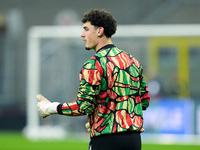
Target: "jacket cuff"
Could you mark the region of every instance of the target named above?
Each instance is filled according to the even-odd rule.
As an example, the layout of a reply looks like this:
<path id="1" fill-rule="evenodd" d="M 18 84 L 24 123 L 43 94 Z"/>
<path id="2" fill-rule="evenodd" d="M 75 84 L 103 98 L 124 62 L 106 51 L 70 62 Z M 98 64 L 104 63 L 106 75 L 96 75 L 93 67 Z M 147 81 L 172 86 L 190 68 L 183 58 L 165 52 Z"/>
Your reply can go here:
<path id="1" fill-rule="evenodd" d="M 60 104 L 57 106 L 57 110 L 58 114 L 63 115 L 62 109 L 62 105 L 64 104 Z"/>

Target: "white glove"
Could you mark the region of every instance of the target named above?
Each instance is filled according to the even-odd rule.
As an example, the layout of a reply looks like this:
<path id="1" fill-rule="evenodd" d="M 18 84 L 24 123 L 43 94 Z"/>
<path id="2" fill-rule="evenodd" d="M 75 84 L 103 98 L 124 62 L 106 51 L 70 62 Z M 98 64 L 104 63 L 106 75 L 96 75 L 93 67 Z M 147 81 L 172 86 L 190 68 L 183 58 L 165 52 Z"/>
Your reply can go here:
<path id="1" fill-rule="evenodd" d="M 37 98 L 39 101 L 37 105 L 37 107 L 41 117 L 44 118 L 45 118 L 53 114 L 58 114 L 57 110 L 57 106 L 61 103 L 55 102 L 51 103 L 50 101 L 40 94 L 39 95 L 38 93 Z"/>
<path id="2" fill-rule="evenodd" d="M 86 128 L 89 133 L 91 133 L 91 128 L 89 123 L 88 121 L 85 125 Z"/>

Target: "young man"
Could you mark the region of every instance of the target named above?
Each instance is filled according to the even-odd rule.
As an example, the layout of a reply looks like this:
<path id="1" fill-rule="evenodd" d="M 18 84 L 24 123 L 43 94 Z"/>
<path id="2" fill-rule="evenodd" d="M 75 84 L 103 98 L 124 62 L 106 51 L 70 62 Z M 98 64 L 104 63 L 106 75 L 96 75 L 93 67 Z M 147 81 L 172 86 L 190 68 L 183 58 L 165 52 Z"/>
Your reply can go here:
<path id="1" fill-rule="evenodd" d="M 77 98 L 75 102 L 61 104 L 56 102 L 52 103 L 41 95 L 37 96 L 39 100 L 38 107 L 41 116 L 44 118 L 52 114 L 58 114 L 72 116 L 88 115 L 88 119 L 89 123 L 86 127 L 90 130 L 91 140 L 89 146 L 89 150 L 141 150 L 141 140 L 140 133 L 144 131 L 143 126 L 143 115 L 142 110 L 144 110 L 148 107 L 150 99 L 147 86 L 143 76 L 143 69 L 139 62 L 132 56 L 116 47 L 112 42 L 111 37 L 116 32 L 116 22 L 110 13 L 104 10 L 93 9 L 84 14 L 82 21 L 83 23 L 83 30 L 81 34 L 87 50 L 94 49 L 96 54 L 87 61 L 82 68 L 79 76 L 80 82 Z"/>

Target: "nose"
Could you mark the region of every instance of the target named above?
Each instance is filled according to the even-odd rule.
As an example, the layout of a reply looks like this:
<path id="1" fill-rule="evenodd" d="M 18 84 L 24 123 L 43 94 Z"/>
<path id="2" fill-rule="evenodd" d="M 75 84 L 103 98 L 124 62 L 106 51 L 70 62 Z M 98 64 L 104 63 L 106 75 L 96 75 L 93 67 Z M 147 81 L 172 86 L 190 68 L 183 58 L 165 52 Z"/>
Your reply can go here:
<path id="1" fill-rule="evenodd" d="M 84 37 L 84 29 L 81 33 L 81 37 Z"/>

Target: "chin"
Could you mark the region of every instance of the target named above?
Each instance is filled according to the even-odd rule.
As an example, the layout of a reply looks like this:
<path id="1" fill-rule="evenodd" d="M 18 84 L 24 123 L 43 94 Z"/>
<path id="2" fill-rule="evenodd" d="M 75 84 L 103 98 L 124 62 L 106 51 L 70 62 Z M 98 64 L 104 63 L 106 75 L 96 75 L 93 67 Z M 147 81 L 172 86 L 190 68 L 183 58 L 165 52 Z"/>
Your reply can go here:
<path id="1" fill-rule="evenodd" d="M 87 47 L 84 48 L 87 50 L 91 50 L 91 48 Z"/>

